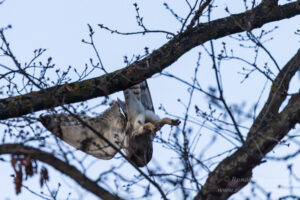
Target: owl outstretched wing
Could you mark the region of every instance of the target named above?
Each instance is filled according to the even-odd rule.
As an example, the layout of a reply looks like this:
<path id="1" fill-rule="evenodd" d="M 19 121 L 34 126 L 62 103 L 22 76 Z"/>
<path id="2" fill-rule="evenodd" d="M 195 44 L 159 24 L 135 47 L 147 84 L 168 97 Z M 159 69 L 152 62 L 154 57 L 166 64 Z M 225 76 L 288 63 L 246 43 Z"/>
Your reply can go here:
<path id="1" fill-rule="evenodd" d="M 50 131 L 55 135 L 60 138 L 67 143 L 80 150 L 101 159 L 111 159 L 118 151 L 112 147 L 100 137 L 74 117 L 70 115 L 62 114 L 55 114 L 53 115 L 45 115 L 40 117 L 41 123 Z M 93 127 L 96 131 L 104 137 L 117 148 L 121 149 L 125 137 L 126 131 L 126 127 L 127 121 L 120 111 L 120 106 L 118 102 L 114 102 L 114 104 L 100 115 L 94 118 L 90 117 L 83 117 L 82 120 L 86 123 Z"/>

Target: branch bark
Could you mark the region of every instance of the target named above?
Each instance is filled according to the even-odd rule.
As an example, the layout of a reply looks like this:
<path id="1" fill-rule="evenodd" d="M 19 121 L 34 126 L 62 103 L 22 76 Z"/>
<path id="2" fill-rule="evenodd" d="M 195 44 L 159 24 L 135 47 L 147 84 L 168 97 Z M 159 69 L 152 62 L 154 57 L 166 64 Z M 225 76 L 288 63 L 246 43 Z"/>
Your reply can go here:
<path id="1" fill-rule="evenodd" d="M 253 169 L 260 164 L 267 153 L 271 151 L 290 130 L 294 127 L 296 123 L 300 123 L 300 92 L 296 94 L 292 95 L 286 107 L 279 113 L 278 112 L 279 108 L 286 98 L 290 80 L 300 68 L 300 48 L 297 53 L 286 65 L 281 71 L 273 83 L 268 100 L 265 106 L 262 110 L 249 131 L 247 140 L 239 149 L 230 156 L 223 160 L 209 176 L 206 182 L 195 198 L 195 200 L 227 199 L 228 197 L 237 192 L 246 185 L 251 179 Z"/>
<path id="2" fill-rule="evenodd" d="M 72 88 L 72 90 L 67 89 L 64 85 L 56 86 L 39 91 L 0 100 L 0 120 L 21 116 L 33 112 L 55 107 L 67 103 L 73 103 L 87 100 L 96 97 L 108 95 L 125 89 L 150 77 L 155 74 L 160 72 L 181 57 L 185 53 L 193 48 L 210 40 L 220 38 L 232 34 L 260 27 L 266 23 L 280 20 L 292 17 L 300 14 L 300 1 L 291 3 L 280 6 L 272 6 L 271 8 L 264 6 L 258 6 L 253 9 L 243 13 L 233 15 L 207 23 L 200 24 L 178 35 L 144 59 L 135 62 L 128 67 L 116 71 L 99 77 L 79 82 L 71 83 L 68 88 Z"/>
<path id="3" fill-rule="evenodd" d="M 50 165 L 56 169 L 57 170 L 63 173 L 71 178 L 80 185 L 87 190 L 91 192 L 97 196 L 102 199 L 109 200 L 121 200 L 121 198 L 116 195 L 112 194 L 103 188 L 99 186 L 96 182 L 93 181 L 88 178 L 73 166 L 60 160 L 50 153 L 45 152 L 38 149 L 20 144 L 2 144 L 4 145 L 0 145 L 0 155 L 3 154 L 31 155 L 29 156 L 34 159 L 39 160 Z"/>
<path id="4" fill-rule="evenodd" d="M 274 6 L 278 5 L 278 1 L 280 0 L 262 0 L 261 5 L 266 6 Z"/>

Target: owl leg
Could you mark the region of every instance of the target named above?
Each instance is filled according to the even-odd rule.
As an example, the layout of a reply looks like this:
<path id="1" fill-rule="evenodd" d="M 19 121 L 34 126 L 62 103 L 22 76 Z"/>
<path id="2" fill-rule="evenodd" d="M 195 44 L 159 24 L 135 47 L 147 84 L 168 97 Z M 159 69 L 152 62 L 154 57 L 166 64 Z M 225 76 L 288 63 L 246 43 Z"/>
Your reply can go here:
<path id="1" fill-rule="evenodd" d="M 176 119 L 176 120 L 168 118 L 162 118 L 164 119 L 160 119 L 157 123 L 156 121 L 155 128 L 156 126 L 156 131 L 160 130 L 165 124 L 177 126 L 180 124 L 180 120 Z"/>
<path id="2" fill-rule="evenodd" d="M 150 122 L 148 122 L 140 126 L 137 130 L 134 135 L 137 136 L 137 135 L 141 135 L 146 133 L 153 132 L 156 130 L 156 126 Z"/>
<path id="3" fill-rule="evenodd" d="M 157 126 L 155 126 L 151 123 L 149 122 L 147 123 L 142 127 L 146 130 L 155 131 L 156 127 Z"/>
<path id="4" fill-rule="evenodd" d="M 145 115 L 145 120 L 149 122 L 147 123 L 150 123 L 155 126 L 154 132 L 155 130 L 155 132 L 159 130 L 166 124 L 177 126 L 181 123 L 180 122 L 179 120 L 175 120 L 168 118 L 159 119 L 161 118 L 152 111 L 148 110 L 146 110 Z"/>

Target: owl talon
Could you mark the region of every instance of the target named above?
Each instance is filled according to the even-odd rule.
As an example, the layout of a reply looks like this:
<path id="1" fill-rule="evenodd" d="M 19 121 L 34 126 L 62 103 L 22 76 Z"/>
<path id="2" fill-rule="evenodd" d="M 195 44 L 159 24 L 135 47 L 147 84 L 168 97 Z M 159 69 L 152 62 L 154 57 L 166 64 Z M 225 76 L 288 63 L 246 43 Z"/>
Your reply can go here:
<path id="1" fill-rule="evenodd" d="M 181 121 L 177 119 L 175 120 L 173 120 L 171 121 L 172 125 L 177 126 L 181 123 Z"/>

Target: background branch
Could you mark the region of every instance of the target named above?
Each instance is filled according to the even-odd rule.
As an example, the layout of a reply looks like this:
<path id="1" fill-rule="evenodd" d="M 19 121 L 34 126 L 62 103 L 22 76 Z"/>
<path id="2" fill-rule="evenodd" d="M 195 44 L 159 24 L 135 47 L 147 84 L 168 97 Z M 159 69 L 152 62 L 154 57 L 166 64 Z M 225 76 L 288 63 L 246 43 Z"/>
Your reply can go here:
<path id="1" fill-rule="evenodd" d="M 209 176 L 206 182 L 195 198 L 196 200 L 205 199 L 226 199 L 233 194 L 237 192 L 251 181 L 252 173 L 253 168 L 262 163 L 262 160 L 268 152 L 270 152 L 279 142 L 295 125 L 295 124 L 300 122 L 300 93 L 298 93 L 293 95 L 286 106 L 281 113 L 275 113 L 265 121 L 262 123 L 262 118 L 258 117 L 252 126 L 248 134 L 251 135 L 239 149 L 230 156 L 223 160 Z M 269 98 L 273 103 L 272 107 L 279 108 L 282 104 L 287 92 L 290 80 L 300 67 L 300 50 L 298 50 L 297 54 L 289 61 L 279 74 L 273 83 Z M 259 116 L 264 115 L 265 109 L 263 109 Z M 270 104 L 266 104 L 267 108 Z"/>
<path id="2" fill-rule="evenodd" d="M 112 194 L 103 188 L 101 187 L 95 182 L 86 177 L 86 176 L 73 166 L 60 160 L 50 153 L 31 147 L 22 145 L 23 144 L 3 144 L 1 145 L 0 146 L 0 154 L 26 155 L 28 155 L 32 158 L 36 160 L 39 160 L 53 167 L 57 170 L 63 173 L 71 178 L 84 188 L 97 196 L 102 199 L 109 200 L 121 200 L 121 198 L 116 195 Z"/>

